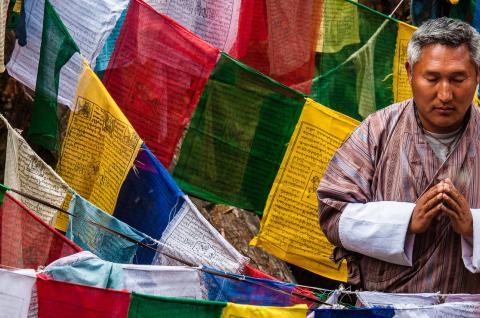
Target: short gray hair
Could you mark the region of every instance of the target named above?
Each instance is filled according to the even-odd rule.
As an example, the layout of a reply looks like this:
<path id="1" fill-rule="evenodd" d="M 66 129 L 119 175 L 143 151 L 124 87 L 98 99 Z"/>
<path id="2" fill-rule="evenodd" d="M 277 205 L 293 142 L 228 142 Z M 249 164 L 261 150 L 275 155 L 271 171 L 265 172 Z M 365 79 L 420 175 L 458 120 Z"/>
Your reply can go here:
<path id="1" fill-rule="evenodd" d="M 470 25 L 462 21 L 446 17 L 441 17 L 441 18 L 429 20 L 420 26 L 413 34 L 408 44 L 407 50 L 409 63 L 412 68 L 419 60 L 423 47 L 432 44 L 441 44 L 453 47 L 457 47 L 463 44 L 466 44 L 469 50 L 471 58 L 478 70 L 480 66 L 480 34 Z"/>

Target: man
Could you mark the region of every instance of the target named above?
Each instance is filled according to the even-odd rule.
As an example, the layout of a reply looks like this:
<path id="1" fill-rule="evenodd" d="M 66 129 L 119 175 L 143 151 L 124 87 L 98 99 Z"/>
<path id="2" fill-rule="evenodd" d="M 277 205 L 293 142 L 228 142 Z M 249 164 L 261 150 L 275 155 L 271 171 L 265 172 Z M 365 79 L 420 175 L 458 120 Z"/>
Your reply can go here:
<path id="1" fill-rule="evenodd" d="M 403 292 L 480 293 L 480 252 L 480 208 L 480 171 L 480 108 L 471 105 L 479 79 L 480 53 L 480 35 L 466 23 L 448 18 L 427 21 L 413 35 L 408 46 L 408 62 L 406 66 L 414 98 L 392 105 L 369 116 L 337 151 L 324 174 L 318 190 L 320 224 L 328 239 L 337 247 L 332 255 L 335 261 L 347 258 L 350 283 L 366 290 Z"/>

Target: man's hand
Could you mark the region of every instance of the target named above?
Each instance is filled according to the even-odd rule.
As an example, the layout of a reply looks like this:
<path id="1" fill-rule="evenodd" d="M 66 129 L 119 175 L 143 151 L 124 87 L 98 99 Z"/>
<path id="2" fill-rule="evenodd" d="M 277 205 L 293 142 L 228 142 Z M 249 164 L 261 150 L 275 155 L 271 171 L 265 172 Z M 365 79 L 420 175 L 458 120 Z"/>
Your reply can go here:
<path id="1" fill-rule="evenodd" d="M 431 222 L 436 215 L 442 211 L 443 189 L 443 182 L 442 182 L 432 187 L 421 196 L 417 199 L 416 205 L 413 211 L 409 226 L 409 232 L 417 234 L 422 233 L 427 230 Z"/>
<path id="2" fill-rule="evenodd" d="M 473 220 L 472 215 L 469 204 L 463 195 L 456 189 L 451 180 L 447 178 L 441 183 L 443 188 L 442 192 L 443 202 L 442 211 L 450 218 L 452 225 L 454 231 L 459 234 L 464 236 L 471 237 L 473 236 Z"/>

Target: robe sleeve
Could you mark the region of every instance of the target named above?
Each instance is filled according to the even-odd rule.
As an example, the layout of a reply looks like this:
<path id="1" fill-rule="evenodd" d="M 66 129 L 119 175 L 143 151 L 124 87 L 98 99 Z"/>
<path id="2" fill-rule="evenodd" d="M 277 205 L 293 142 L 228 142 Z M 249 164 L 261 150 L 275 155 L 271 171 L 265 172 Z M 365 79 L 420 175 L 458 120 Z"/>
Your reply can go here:
<path id="1" fill-rule="evenodd" d="M 475 273 L 480 273 L 480 209 L 471 209 L 473 221 L 473 237 L 471 238 L 461 237 L 462 257 L 465 266 L 470 272 Z"/>
<path id="2" fill-rule="evenodd" d="M 412 266 L 413 245 L 415 236 L 408 233 L 408 227 L 415 204 L 406 202 L 396 202 L 388 201 L 372 202 L 372 194 L 371 189 L 378 146 L 378 137 L 370 131 L 370 116 L 359 126 L 338 150 L 330 162 L 323 176 L 317 192 L 319 204 L 319 219 L 320 225 L 327 238 L 333 245 L 355 252 L 392 263 L 407 266 Z"/>

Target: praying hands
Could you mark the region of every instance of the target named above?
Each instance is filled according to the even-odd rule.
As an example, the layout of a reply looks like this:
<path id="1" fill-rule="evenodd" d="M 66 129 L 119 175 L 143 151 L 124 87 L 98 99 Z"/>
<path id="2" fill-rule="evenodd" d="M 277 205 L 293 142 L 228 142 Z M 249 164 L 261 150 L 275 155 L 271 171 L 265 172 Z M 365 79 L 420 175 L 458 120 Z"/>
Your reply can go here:
<path id="1" fill-rule="evenodd" d="M 435 216 L 441 213 L 446 214 L 450 219 L 454 231 L 459 234 L 466 237 L 472 237 L 473 233 L 473 221 L 471 211 L 468 203 L 463 195 L 456 189 L 451 180 L 447 178 L 431 188 L 422 195 L 417 201 L 412 216 L 409 227 L 409 232 L 414 233 L 423 233 L 430 225 Z"/>

